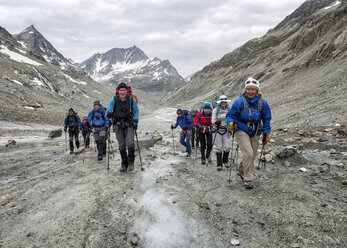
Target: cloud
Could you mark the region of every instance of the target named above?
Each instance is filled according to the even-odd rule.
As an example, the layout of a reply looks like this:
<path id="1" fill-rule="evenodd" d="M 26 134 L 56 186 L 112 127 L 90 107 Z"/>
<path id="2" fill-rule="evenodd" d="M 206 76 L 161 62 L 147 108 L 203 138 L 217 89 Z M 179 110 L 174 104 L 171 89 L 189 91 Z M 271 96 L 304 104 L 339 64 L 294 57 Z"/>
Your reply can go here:
<path id="1" fill-rule="evenodd" d="M 29 1 L 21 0 L 0 0 L 0 25 L 12 33 L 18 33 L 32 24 L 65 56 L 81 62 L 97 52 L 104 52 L 115 47 L 128 47 L 135 45 L 142 49 L 149 57 L 158 57 L 162 59 L 168 59 L 178 70 L 184 76 L 191 74 L 251 39 L 265 34 L 267 30 L 275 26 L 304 2 L 304 0 L 237 0 L 173 0 L 169 1 L 159 0 L 98 0 L 70 0 L 56 1 L 34 0 Z"/>

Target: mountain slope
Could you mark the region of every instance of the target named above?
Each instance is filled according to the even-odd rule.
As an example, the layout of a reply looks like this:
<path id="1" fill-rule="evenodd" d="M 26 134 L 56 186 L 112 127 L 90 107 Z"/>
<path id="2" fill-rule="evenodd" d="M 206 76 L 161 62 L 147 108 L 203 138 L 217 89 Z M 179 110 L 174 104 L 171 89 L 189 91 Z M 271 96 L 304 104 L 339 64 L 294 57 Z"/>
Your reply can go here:
<path id="1" fill-rule="evenodd" d="M 116 84 L 121 81 L 125 81 L 135 88 L 144 90 L 167 91 L 172 90 L 185 84 L 185 80 L 179 75 L 176 69 L 172 66 L 168 60 L 163 61 L 158 58 L 149 58 L 142 50 L 135 46 L 128 48 L 114 48 L 102 54 L 99 53 L 94 55 L 80 64 L 80 67 L 90 76 L 95 80 L 102 82 L 106 82 Z"/>
<path id="2" fill-rule="evenodd" d="M 108 103 L 114 93 L 114 87 L 98 83 L 85 76 L 62 70 L 45 62 L 40 56 L 24 48 L 4 29 L 0 27 L 0 98 L 0 102 L 1 106 L 0 111 L 1 120 L 31 121 L 35 122 L 61 124 L 68 109 L 72 107 L 76 109 L 80 115 L 86 114 L 90 111 L 94 100 L 99 99 L 104 104 Z"/>
<path id="3" fill-rule="evenodd" d="M 19 34 L 13 36 L 25 47 L 29 50 L 31 50 L 39 54 L 49 63 L 62 69 L 78 73 L 83 74 L 83 71 L 78 69 L 70 60 L 66 58 L 59 52 L 58 52 L 48 40 L 32 25 L 25 29 Z"/>
<path id="4" fill-rule="evenodd" d="M 328 0 L 313 1 L 309 0 L 303 4 L 291 15 L 261 38 L 250 40 L 242 46 L 227 54 L 218 61 L 213 62 L 195 74 L 187 85 L 165 97 L 169 104 L 184 103 L 189 95 L 188 107 L 197 107 L 204 101 L 213 99 L 223 93 L 234 99 L 243 91 L 245 78 L 252 76 L 260 80 L 261 90 L 272 109 L 273 113 L 274 124 L 280 124 L 294 122 L 316 124 L 330 122 L 336 122 L 346 120 L 346 111 L 341 108 L 347 95 L 346 82 L 347 63 L 346 56 L 347 32 L 345 28 L 347 23 L 347 3 Z M 333 112 L 335 118 L 331 118 Z"/>

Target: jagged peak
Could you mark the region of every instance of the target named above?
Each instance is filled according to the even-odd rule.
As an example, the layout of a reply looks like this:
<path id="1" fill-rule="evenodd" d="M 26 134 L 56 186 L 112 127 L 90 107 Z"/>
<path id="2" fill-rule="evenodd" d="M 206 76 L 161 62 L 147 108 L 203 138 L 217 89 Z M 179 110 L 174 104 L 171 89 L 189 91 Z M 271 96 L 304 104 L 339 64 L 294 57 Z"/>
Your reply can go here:
<path id="1" fill-rule="evenodd" d="M 31 32 L 31 31 L 35 32 L 39 32 L 35 27 L 33 24 L 31 25 L 22 31 L 22 33 L 25 32 Z"/>

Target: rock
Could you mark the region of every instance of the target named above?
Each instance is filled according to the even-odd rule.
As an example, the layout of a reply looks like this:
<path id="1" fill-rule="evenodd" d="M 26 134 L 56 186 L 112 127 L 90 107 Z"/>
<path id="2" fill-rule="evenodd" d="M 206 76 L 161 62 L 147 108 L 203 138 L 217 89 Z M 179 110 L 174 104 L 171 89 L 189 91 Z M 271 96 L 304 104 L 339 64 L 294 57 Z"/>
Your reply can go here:
<path id="1" fill-rule="evenodd" d="M 341 126 L 337 128 L 338 135 L 339 134 L 343 136 L 347 136 L 347 127 L 345 126 Z"/>
<path id="2" fill-rule="evenodd" d="M 327 207 L 329 205 L 325 203 L 323 203 L 322 202 L 321 207 Z"/>
<path id="3" fill-rule="evenodd" d="M 324 142 L 328 141 L 327 135 L 324 133 L 322 134 L 321 134 L 318 140 L 318 142 Z"/>
<path id="4" fill-rule="evenodd" d="M 133 233 L 130 241 L 131 245 L 136 246 L 139 244 L 139 238 L 137 234 L 138 233 Z"/>
<path id="5" fill-rule="evenodd" d="M 240 241 L 236 239 L 232 238 L 231 240 L 231 244 L 232 246 L 236 246 L 240 245 Z"/>
<path id="6" fill-rule="evenodd" d="M 265 157 L 265 161 L 268 162 L 272 161 L 273 159 L 272 155 L 270 154 L 266 154 Z"/>
<path id="7" fill-rule="evenodd" d="M 147 134 L 146 135 L 142 135 L 138 136 L 138 140 L 140 149 L 146 149 L 154 146 L 154 142 L 152 138 L 153 137 Z M 135 146 L 136 148 L 137 150 L 137 145 Z"/>
<path id="8" fill-rule="evenodd" d="M 301 168 L 300 169 L 301 172 L 306 172 L 307 170 L 307 169 L 303 167 Z"/>
<path id="9" fill-rule="evenodd" d="M 57 129 L 57 130 L 50 131 L 48 135 L 48 137 L 52 139 L 54 138 L 61 137 L 62 133 L 62 130 L 61 129 Z"/>
<path id="10" fill-rule="evenodd" d="M 288 161 L 284 161 L 284 166 L 289 167 L 291 166 L 291 163 Z"/>
<path id="11" fill-rule="evenodd" d="M 85 151 L 85 147 L 80 147 L 73 153 L 76 155 L 81 153 Z"/>
<path id="12" fill-rule="evenodd" d="M 347 159 L 347 152 L 341 152 L 342 158 L 342 159 L 346 160 L 344 159 Z"/>
<path id="13" fill-rule="evenodd" d="M 154 143 L 155 143 L 162 140 L 163 138 L 163 136 L 159 133 L 156 131 L 152 134 L 152 139 Z"/>
<path id="14" fill-rule="evenodd" d="M 300 143 L 296 148 L 298 150 L 303 150 L 304 148 L 304 144 Z"/>
<path id="15" fill-rule="evenodd" d="M 319 164 L 323 164 L 329 162 L 330 152 L 326 151 L 320 151 L 322 152 L 312 153 L 306 153 L 305 155 L 301 155 L 306 159 L 315 162 Z"/>
<path id="16" fill-rule="evenodd" d="M 336 154 L 337 153 L 335 149 L 330 149 L 329 153 L 330 151 L 330 154 Z"/>
<path id="17" fill-rule="evenodd" d="M 319 169 L 320 173 L 325 173 L 330 172 L 330 165 L 326 163 L 325 163 L 321 165 Z"/>
<path id="18" fill-rule="evenodd" d="M 277 156 L 278 157 L 282 159 L 287 158 L 295 154 L 296 152 L 296 148 L 295 150 L 292 146 L 289 146 L 285 147 L 279 148 Z"/>
<path id="19" fill-rule="evenodd" d="M 14 140 L 8 140 L 8 144 L 7 142 L 6 147 L 12 147 L 16 145 L 16 141 Z"/>
<path id="20" fill-rule="evenodd" d="M 322 131 L 326 132 L 330 132 L 333 131 L 333 128 L 327 128 Z"/>

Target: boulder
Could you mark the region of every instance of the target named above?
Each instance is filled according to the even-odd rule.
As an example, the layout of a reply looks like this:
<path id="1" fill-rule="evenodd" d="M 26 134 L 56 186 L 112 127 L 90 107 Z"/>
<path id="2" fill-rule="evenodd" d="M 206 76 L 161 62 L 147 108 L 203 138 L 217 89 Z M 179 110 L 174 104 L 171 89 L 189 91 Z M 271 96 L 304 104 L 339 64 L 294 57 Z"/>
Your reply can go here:
<path id="1" fill-rule="evenodd" d="M 60 129 L 56 129 L 58 130 L 53 130 L 49 132 L 48 137 L 52 139 L 54 138 L 61 137 L 62 133 L 62 130 Z"/>
<path id="2" fill-rule="evenodd" d="M 12 147 L 16 145 L 16 141 L 14 140 L 8 140 L 8 144 L 7 142 L 6 147 Z"/>
<path id="3" fill-rule="evenodd" d="M 163 136 L 159 133 L 156 131 L 152 134 L 152 139 L 154 143 L 155 143 L 162 140 L 163 138 Z"/>
<path id="4" fill-rule="evenodd" d="M 139 135 L 138 138 L 139 145 L 140 149 L 145 149 L 143 148 L 149 149 L 147 148 L 153 147 L 155 142 L 153 140 L 152 136 L 148 134 L 144 134 L 146 135 Z M 136 148 L 137 150 L 137 145 L 135 146 Z"/>
<path id="5" fill-rule="evenodd" d="M 307 153 L 303 155 L 304 158 L 311 161 L 315 162 L 319 164 L 323 164 L 329 162 L 330 152 L 326 151 L 320 151 L 322 152 L 311 153 Z"/>
<path id="6" fill-rule="evenodd" d="M 289 157 L 295 154 L 296 153 L 296 149 L 291 146 L 285 146 L 287 147 L 282 147 L 278 149 L 278 153 L 276 154 L 278 158 L 284 159 Z"/>

